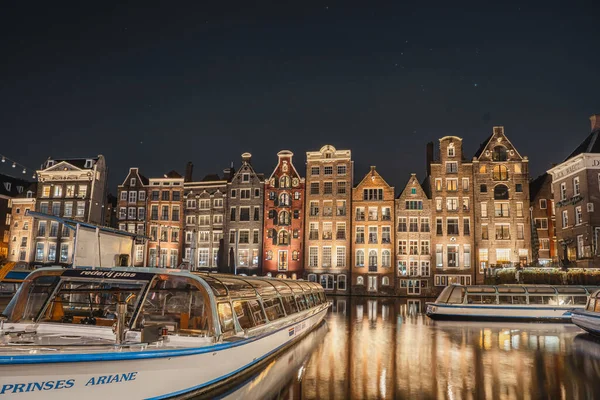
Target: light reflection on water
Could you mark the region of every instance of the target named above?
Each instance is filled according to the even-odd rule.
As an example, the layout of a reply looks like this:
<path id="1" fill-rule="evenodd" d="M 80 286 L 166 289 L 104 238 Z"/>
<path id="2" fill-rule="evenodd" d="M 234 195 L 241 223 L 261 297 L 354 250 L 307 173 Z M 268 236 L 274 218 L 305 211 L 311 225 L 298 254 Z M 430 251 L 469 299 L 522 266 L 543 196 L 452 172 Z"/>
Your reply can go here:
<path id="1" fill-rule="evenodd" d="M 299 344 L 288 350 L 235 390 L 228 392 L 225 398 L 266 399 L 270 398 L 293 399 L 381 399 L 387 398 L 452 399 L 586 399 L 600 397 L 600 342 L 591 339 L 574 325 L 550 324 L 453 322 L 434 322 L 418 312 L 424 308 L 424 300 L 351 298 L 333 298 L 334 306 L 327 318 L 327 325 L 313 332 Z"/>

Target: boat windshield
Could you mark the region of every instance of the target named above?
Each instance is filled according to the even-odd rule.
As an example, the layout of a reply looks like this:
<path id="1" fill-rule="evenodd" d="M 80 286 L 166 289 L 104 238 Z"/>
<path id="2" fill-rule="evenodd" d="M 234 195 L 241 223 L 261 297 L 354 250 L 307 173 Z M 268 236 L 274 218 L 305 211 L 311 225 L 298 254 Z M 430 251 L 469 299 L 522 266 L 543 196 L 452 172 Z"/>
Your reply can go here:
<path id="1" fill-rule="evenodd" d="M 436 300 L 435 303 L 447 303 L 449 297 L 452 292 L 452 291 L 455 286 L 447 286 L 441 293 Z"/>
<path id="2" fill-rule="evenodd" d="M 113 326 L 117 318 L 117 304 L 121 302 L 127 304 L 126 318 L 127 324 L 131 320 L 147 281 L 108 281 L 72 279 L 62 279 L 56 293 L 42 309 L 30 309 L 25 317 L 34 320 L 36 314 L 38 322 L 47 322 L 106 326 Z"/>

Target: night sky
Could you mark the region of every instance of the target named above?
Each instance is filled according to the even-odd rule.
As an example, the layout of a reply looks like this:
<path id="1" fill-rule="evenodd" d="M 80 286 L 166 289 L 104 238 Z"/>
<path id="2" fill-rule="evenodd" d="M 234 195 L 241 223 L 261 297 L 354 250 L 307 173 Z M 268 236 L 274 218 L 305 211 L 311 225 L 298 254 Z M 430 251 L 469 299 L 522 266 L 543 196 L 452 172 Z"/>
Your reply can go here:
<path id="1" fill-rule="evenodd" d="M 345 0 L 316 2 L 197 1 L 184 6 L 182 2 L 164 2 L 163 6 L 132 7 L 79 2 L 65 8 L 60 2 L 4 2 L 0 16 L 0 110 L 1 153 L 35 169 L 47 158 L 106 155 L 113 193 L 130 166 L 139 166 L 145 176 L 159 176 L 173 168 L 183 173 L 186 161 L 193 161 L 195 180 L 209 173 L 220 173 L 233 161 L 239 166 L 241 152 L 251 151 L 255 168 L 269 176 L 276 163 L 276 153 L 283 148 L 295 152 L 295 166 L 305 175 L 305 153 L 329 144 L 354 152 L 356 181 L 374 164 L 398 194 L 412 172 L 425 176 L 425 144 L 446 135 L 461 136 L 469 159 L 495 125 L 502 125 L 521 154 L 530 156 L 532 177 L 561 160 L 590 132 L 589 115 L 600 112 L 600 6 L 593 2 L 546 2 L 533 5 L 503 2 L 492 7 L 481 2 L 467 3 L 426 1 L 406 3 Z"/>

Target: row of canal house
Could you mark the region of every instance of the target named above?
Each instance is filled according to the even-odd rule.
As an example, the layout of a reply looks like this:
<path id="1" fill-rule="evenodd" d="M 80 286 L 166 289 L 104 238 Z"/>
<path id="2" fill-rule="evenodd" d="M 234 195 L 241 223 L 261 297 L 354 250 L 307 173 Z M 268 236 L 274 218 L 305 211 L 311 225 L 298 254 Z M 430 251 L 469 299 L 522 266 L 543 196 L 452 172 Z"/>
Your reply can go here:
<path id="1" fill-rule="evenodd" d="M 463 154 L 462 138 L 452 136 L 442 137 L 436 149 L 432 144 L 427 144 L 427 175 L 421 183 L 413 173 L 397 198 L 394 190 L 373 167 L 363 176 L 355 180 L 351 152 L 326 145 L 318 151 L 307 152 L 305 178 L 295 168 L 292 152 L 285 150 L 277 153 L 277 164 L 268 178 L 252 169 L 251 154 L 243 153 L 240 168 L 226 168 L 221 175 L 208 175 L 196 182 L 192 176 L 192 167 L 189 163 L 184 177 L 173 171 L 160 178 L 146 179 L 134 167 L 119 189 L 119 227 L 128 231 L 146 232 L 150 238 L 145 252 L 141 242 L 136 250 L 135 265 L 174 267 L 184 264 L 195 270 L 278 276 L 293 279 L 302 278 L 320 282 L 331 293 L 431 295 L 450 283 L 472 284 L 483 281 L 484 273 L 490 266 L 531 263 L 531 221 L 530 217 L 528 159 L 521 156 L 505 135 L 503 127 L 495 127 L 471 159 Z"/>
<path id="2" fill-rule="evenodd" d="M 268 177 L 254 171 L 251 154 L 243 153 L 240 166 L 194 180 L 191 162 L 182 176 L 174 170 L 160 177 L 147 178 L 133 167 L 118 188 L 116 213 L 118 228 L 147 235 L 150 240 L 137 242 L 132 261 L 135 266 L 178 267 L 182 265 L 197 270 L 305 278 L 319 282 L 331 293 L 430 295 L 449 283 L 472 284 L 482 282 L 486 269 L 500 265 L 556 262 L 563 252 L 575 260 L 591 260 L 598 253 L 597 238 L 599 230 L 584 221 L 592 217 L 598 179 L 595 156 L 597 128 L 563 164 L 530 183 L 527 157 L 522 156 L 505 135 L 503 127 L 496 127 L 471 158 L 463 153 L 462 138 L 451 136 L 440 138 L 437 146 L 427 144 L 427 174 L 422 181 L 413 173 L 398 195 L 374 167 L 355 178 L 351 152 L 328 145 L 307 153 L 305 177 L 296 168 L 291 151 L 278 152 L 276 166 Z M 29 199 L 22 193 L 16 211 L 31 209 L 93 223 L 102 223 L 111 207 L 102 200 L 106 197 L 106 164 L 103 156 L 86 159 L 49 159 L 37 173 L 39 180 Z M 18 221 L 25 227 L 36 226 L 27 232 L 11 227 L 9 259 L 34 265 L 67 264 L 73 250 L 72 235 L 51 221 Z M 556 225 L 555 213 L 561 214 Z"/>

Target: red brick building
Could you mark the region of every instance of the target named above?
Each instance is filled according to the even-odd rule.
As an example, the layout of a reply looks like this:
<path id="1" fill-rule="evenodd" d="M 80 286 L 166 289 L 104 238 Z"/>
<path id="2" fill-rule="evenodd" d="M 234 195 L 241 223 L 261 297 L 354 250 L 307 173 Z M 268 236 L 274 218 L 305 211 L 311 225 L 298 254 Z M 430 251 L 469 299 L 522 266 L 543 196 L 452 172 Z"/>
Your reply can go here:
<path id="1" fill-rule="evenodd" d="M 278 164 L 269 178 L 265 182 L 264 219 L 263 250 L 264 254 L 263 273 L 267 275 L 294 279 L 303 277 L 303 249 L 304 193 L 305 181 L 300 176 L 292 162 L 293 153 L 287 150 L 283 150 L 278 153 Z"/>

